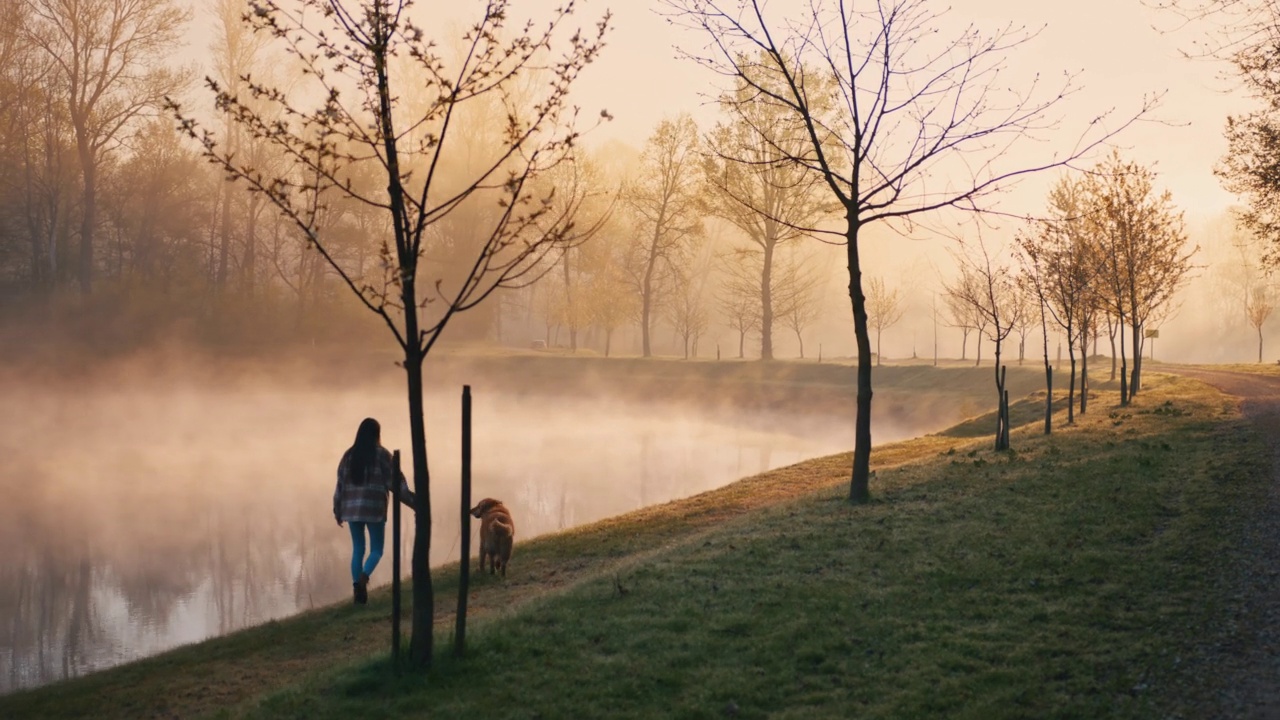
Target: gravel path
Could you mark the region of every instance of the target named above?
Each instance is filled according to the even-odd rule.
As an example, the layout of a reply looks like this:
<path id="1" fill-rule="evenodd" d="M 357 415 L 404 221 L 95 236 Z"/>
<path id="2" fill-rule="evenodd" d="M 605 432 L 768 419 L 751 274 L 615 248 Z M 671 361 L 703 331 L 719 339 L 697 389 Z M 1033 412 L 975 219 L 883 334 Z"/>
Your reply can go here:
<path id="1" fill-rule="evenodd" d="M 1226 393 L 1240 398 L 1243 415 L 1253 423 L 1270 445 L 1272 482 L 1264 505 L 1247 514 L 1245 538 L 1238 559 L 1238 573 L 1226 573 L 1229 617 L 1224 628 L 1207 628 L 1208 640 L 1189 663 L 1201 682 L 1191 707 L 1182 718 L 1229 718 L 1247 720 L 1280 720 L 1280 376 L 1166 367 L 1162 369 L 1204 381 Z"/>

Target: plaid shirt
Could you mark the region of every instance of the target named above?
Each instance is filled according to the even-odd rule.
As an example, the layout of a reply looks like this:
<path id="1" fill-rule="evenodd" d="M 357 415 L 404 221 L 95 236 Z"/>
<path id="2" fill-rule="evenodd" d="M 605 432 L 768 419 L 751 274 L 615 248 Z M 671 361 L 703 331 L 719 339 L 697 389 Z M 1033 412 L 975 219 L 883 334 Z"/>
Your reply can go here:
<path id="1" fill-rule="evenodd" d="M 350 449 L 344 454 L 337 469 L 337 482 L 333 499 L 333 509 L 336 520 L 349 522 L 385 522 L 387 518 L 387 497 L 392 485 L 391 479 L 393 474 L 392 455 L 387 449 L 379 447 L 375 464 L 370 468 L 364 483 L 355 485 L 350 470 Z M 414 497 L 408 486 L 404 474 L 399 473 L 400 499 L 413 507 Z"/>

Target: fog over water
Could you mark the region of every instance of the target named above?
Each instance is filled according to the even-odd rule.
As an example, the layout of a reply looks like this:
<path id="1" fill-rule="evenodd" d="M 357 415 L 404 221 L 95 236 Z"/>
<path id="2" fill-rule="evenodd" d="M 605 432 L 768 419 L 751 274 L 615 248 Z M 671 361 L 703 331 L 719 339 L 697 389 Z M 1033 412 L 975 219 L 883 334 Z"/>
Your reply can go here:
<path id="1" fill-rule="evenodd" d="M 387 448 L 409 450 L 405 401 L 398 371 L 366 382 L 294 377 L 283 371 L 264 376 L 190 369 L 161 361 L 77 379 L 0 375 L 7 396 L 0 419 L 0 449 L 9 467 L 0 477 L 8 501 L 0 509 L 0 692 L 48 683 L 350 597 L 348 530 L 335 525 L 330 511 L 336 464 L 362 417 L 379 418 Z M 584 382 L 565 390 L 534 382 L 530 391 L 474 376 L 473 497 L 499 497 L 514 511 L 517 541 L 720 486 L 744 476 L 852 447 L 853 407 L 836 403 L 814 410 L 777 404 L 768 414 L 721 403 L 699 405 L 680 393 L 613 394 Z M 435 516 L 432 563 L 457 559 L 460 386 L 447 381 L 428 395 L 428 438 Z M 886 411 L 876 424 L 877 443 L 947 426 L 976 408 L 959 405 L 930 413 L 929 427 L 898 427 Z M 373 578 L 375 586 L 390 582 L 390 547 Z M 511 571 L 520 572 L 518 544 Z"/>

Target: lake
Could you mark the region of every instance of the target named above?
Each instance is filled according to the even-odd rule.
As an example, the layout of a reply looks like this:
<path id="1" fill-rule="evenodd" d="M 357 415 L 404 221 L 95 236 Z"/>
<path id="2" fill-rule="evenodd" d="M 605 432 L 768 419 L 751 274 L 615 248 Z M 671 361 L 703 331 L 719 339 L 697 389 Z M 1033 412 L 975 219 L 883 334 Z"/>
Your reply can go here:
<path id="1" fill-rule="evenodd" d="M 336 465 L 361 419 L 370 415 L 382 421 L 384 446 L 409 450 L 405 401 L 395 372 L 364 383 L 278 372 L 261 376 L 162 363 L 65 379 L 0 376 L 6 391 L 0 423 L 0 450 L 8 466 L 0 481 L 8 499 L 0 513 L 0 669 L 0 692 L 53 682 L 350 597 L 348 530 L 335 525 L 330 512 Z M 512 509 L 521 540 L 721 486 L 744 476 L 852 447 L 853 406 L 829 402 L 820 410 L 774 402 L 768 411 L 653 392 L 612 393 L 598 385 L 512 390 L 519 382 L 474 383 L 473 498 L 497 497 Z M 456 560 L 459 546 L 458 511 L 460 386 L 441 380 L 428 394 L 428 444 L 435 518 L 431 563 Z M 929 428 L 876 423 L 877 444 L 952 424 L 968 407 L 929 413 Z M 390 582 L 390 547 L 372 582 Z M 411 544 L 404 542 L 406 571 Z M 519 572 L 518 547 L 511 571 Z"/>

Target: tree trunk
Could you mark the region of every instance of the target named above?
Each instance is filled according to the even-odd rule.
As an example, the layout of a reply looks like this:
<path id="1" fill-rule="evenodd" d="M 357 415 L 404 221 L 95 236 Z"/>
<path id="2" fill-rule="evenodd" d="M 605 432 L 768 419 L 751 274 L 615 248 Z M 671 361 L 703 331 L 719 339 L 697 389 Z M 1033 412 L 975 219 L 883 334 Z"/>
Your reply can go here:
<path id="1" fill-rule="evenodd" d="M 1115 381 L 1117 374 L 1117 368 L 1118 356 L 1116 350 L 1116 333 L 1115 329 L 1112 325 L 1112 320 L 1108 316 L 1109 333 L 1109 337 L 1111 349 L 1111 367 L 1110 380 Z M 1097 341 L 1095 336 L 1095 350 Z"/>
<path id="2" fill-rule="evenodd" d="M 430 668 L 433 656 L 434 600 L 429 558 L 431 540 L 432 518 L 430 495 L 430 483 L 425 435 L 422 369 L 423 356 L 417 345 L 418 330 L 415 310 L 406 313 L 406 336 L 411 339 L 406 351 L 406 367 L 415 494 L 416 498 L 414 540 L 411 563 L 413 596 L 412 627 L 409 654 L 412 661 L 423 668 Z M 412 303 L 405 306 L 413 309 Z"/>
<path id="3" fill-rule="evenodd" d="M 1074 424 L 1074 409 L 1076 385 L 1076 362 L 1073 347 L 1069 345 L 1070 375 L 1069 384 L 1068 421 L 1068 425 Z M 1081 405 L 1082 414 L 1084 410 L 1084 401 L 1082 396 Z M 1083 362 L 1087 365 L 1087 359 Z"/>
<path id="4" fill-rule="evenodd" d="M 1046 405 L 1045 434 L 1049 435 L 1052 431 L 1053 378 L 1053 369 L 1049 359 L 1048 332 L 1046 310 L 1042 297 L 1041 303 L 1043 350 L 1043 356 L 1046 374 L 1047 401 Z"/>
<path id="5" fill-rule="evenodd" d="M 967 360 L 967 340 L 969 332 L 970 332 L 968 328 L 962 328 L 962 352 L 961 361 Z"/>
<path id="6" fill-rule="evenodd" d="M 1082 350 L 1080 381 L 1080 414 L 1087 414 L 1088 392 L 1089 383 L 1088 378 L 1088 362 L 1089 358 L 1086 350 Z M 1084 338 L 1086 346 L 1087 348 L 1087 338 Z"/>
<path id="7" fill-rule="evenodd" d="M 801 333 L 797 329 L 796 336 L 798 341 L 800 354 L 800 359 L 805 359 L 803 339 Z"/>
<path id="8" fill-rule="evenodd" d="M 652 294 L 651 281 L 651 271 L 645 275 L 642 293 L 641 330 L 642 336 L 642 356 L 646 358 L 651 357 L 650 331 L 651 299 Z"/>
<path id="9" fill-rule="evenodd" d="M 642 299 L 642 311 L 641 315 L 642 327 L 642 356 L 647 358 L 652 356 L 651 350 L 650 327 L 653 304 L 653 276 L 659 259 L 658 248 L 660 237 L 660 231 L 664 224 L 665 210 L 664 205 L 663 215 L 659 217 L 655 225 L 654 236 L 651 240 L 647 259 L 647 263 L 641 289 Z"/>
<path id="10" fill-rule="evenodd" d="M 562 260 L 563 264 L 566 300 L 566 309 L 569 326 L 570 348 L 571 352 L 575 352 L 578 348 L 577 341 L 577 319 L 572 297 L 570 263 L 570 252 L 567 248 L 563 254 Z"/>
<path id="11" fill-rule="evenodd" d="M 876 356 L 875 365 L 878 367 L 881 363 L 881 332 L 880 328 L 877 328 L 876 341 Z"/>
<path id="12" fill-rule="evenodd" d="M 739 355 L 739 359 L 744 359 L 745 341 L 745 335 L 746 329 L 740 330 Z"/>
<path id="13" fill-rule="evenodd" d="M 858 354 L 857 377 L 857 404 L 855 428 L 855 443 L 849 501 L 858 505 L 869 500 L 869 464 L 871 445 L 872 369 L 868 319 L 863 291 L 858 244 L 859 223 L 854 210 L 849 210 L 847 237 L 847 252 L 850 281 L 849 289 L 853 313 Z"/>
<path id="14" fill-rule="evenodd" d="M 1257 329 L 1258 331 L 1258 363 L 1263 363 L 1263 337 L 1261 325 L 1259 325 Z"/>
<path id="15" fill-rule="evenodd" d="M 42 274 L 44 267 L 42 255 L 43 248 L 42 237 L 32 219 L 34 215 L 28 205 L 26 216 L 28 220 L 28 232 L 31 248 L 31 266 L 30 281 L 33 288 L 42 288 L 44 284 Z"/>
<path id="16" fill-rule="evenodd" d="M 43 233 L 37 220 L 35 182 L 33 170 L 34 162 L 31 149 L 32 138 L 24 136 L 23 147 L 24 201 L 24 212 L 31 249 L 31 279 L 32 287 L 41 290 L 51 287 L 52 276 L 48 283 L 45 277 L 46 267 L 43 255 L 45 248 Z M 52 226 L 56 221 L 56 217 L 52 212 L 46 222 Z M 23 110 L 23 118 L 26 119 L 26 104 L 19 105 Z"/>
<path id="17" fill-rule="evenodd" d="M 219 255 L 217 272 L 215 278 L 215 286 L 220 290 L 225 286 L 228 273 L 230 250 L 231 200 L 231 192 L 229 186 L 226 192 L 222 193 L 220 220 Z"/>
<path id="18" fill-rule="evenodd" d="M 1005 431 L 1005 414 L 1003 401 L 1004 395 L 1004 384 L 1000 366 L 1001 350 L 1001 342 L 997 339 L 995 349 L 995 359 L 994 366 L 997 395 L 997 425 L 994 449 L 998 451 L 1005 449 L 1003 443 Z M 997 327 L 996 336 L 999 337 L 999 331 Z"/>
<path id="19" fill-rule="evenodd" d="M 976 358 L 975 367 L 980 367 L 981 359 L 982 337 L 981 330 L 977 335 L 976 340 Z"/>
<path id="20" fill-rule="evenodd" d="M 97 174 L 96 159 L 85 141 L 82 145 L 80 156 L 83 178 L 83 204 L 78 269 L 78 281 L 82 296 L 91 295 L 93 277 L 94 243 L 94 233 L 96 225 L 96 178 Z"/>
<path id="21" fill-rule="evenodd" d="M 1009 438 L 1010 434 L 1008 404 L 1008 391 L 1004 389 L 1007 372 L 1007 368 L 1003 368 L 999 402 L 1000 424 L 1000 434 L 997 440 L 1000 450 L 1005 450 L 1009 449 Z M 998 359 L 995 364 L 999 365 Z"/>
<path id="22" fill-rule="evenodd" d="M 1053 382 L 1052 367 L 1047 361 L 1046 356 L 1045 370 L 1046 368 L 1046 405 L 1044 431 L 1044 435 L 1050 435 L 1052 431 Z"/>
<path id="23" fill-rule="evenodd" d="M 1122 316 L 1118 321 L 1119 348 L 1120 358 L 1120 401 L 1122 406 L 1127 405 L 1129 401 L 1128 366 L 1124 344 L 1124 320 Z"/>
<path id="24" fill-rule="evenodd" d="M 259 211 L 260 196 L 256 193 L 251 193 L 249 200 L 249 209 L 247 221 L 245 252 L 243 258 L 242 267 L 244 286 L 244 292 L 247 298 L 252 298 L 255 292 L 256 278 L 256 251 L 257 245 L 256 230 Z"/>
<path id="25" fill-rule="evenodd" d="M 771 281 L 772 269 L 772 262 L 776 241 L 766 241 L 763 245 L 763 265 L 761 279 L 761 298 L 762 302 L 761 327 L 762 336 L 761 341 L 761 360 L 770 360 L 774 358 L 772 343 L 773 314 Z"/>
<path id="26" fill-rule="evenodd" d="M 217 224 L 216 219 L 211 218 L 207 230 L 206 245 L 208 249 L 208 254 L 206 258 L 205 277 L 206 282 L 213 284 L 216 264 L 215 257 Z M 279 232 L 278 228 L 279 220 L 274 225 L 273 242 L 273 260 L 278 260 L 279 252 Z M 214 192 L 218 193 L 224 190 L 227 183 L 216 183 Z M 283 276 L 284 271 L 277 261 L 276 266 L 278 274 Z M 215 203 L 218 198 L 215 194 Z"/>
<path id="27" fill-rule="evenodd" d="M 430 569 L 430 553 L 432 521 L 429 475 L 424 421 L 422 367 L 425 356 L 421 343 L 415 280 L 419 259 L 416 248 L 411 242 L 397 147 L 397 135 L 393 124 L 392 103 L 385 54 L 374 54 L 379 106 L 377 114 L 387 165 L 388 193 L 401 278 L 401 299 L 404 310 L 404 344 L 415 496 L 415 531 L 411 565 L 413 594 L 412 627 L 409 654 L 411 662 L 424 669 L 430 669 L 433 657 L 434 597 Z"/>
<path id="28" fill-rule="evenodd" d="M 1142 323 L 1136 320 L 1136 314 L 1131 316 L 1135 319 L 1131 327 L 1132 332 L 1133 362 L 1133 366 L 1129 388 L 1129 397 L 1131 399 L 1137 395 L 1140 389 L 1142 356 Z"/>

